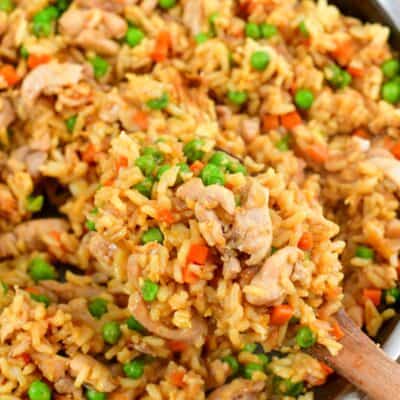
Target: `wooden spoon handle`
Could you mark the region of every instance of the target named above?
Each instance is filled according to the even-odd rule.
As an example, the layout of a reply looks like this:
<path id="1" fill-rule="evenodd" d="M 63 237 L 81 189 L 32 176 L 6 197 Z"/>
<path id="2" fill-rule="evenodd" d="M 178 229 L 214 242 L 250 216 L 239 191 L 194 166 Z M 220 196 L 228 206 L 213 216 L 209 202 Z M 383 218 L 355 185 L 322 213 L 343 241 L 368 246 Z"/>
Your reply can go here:
<path id="1" fill-rule="evenodd" d="M 344 333 L 344 337 L 340 341 L 343 347 L 337 356 L 332 356 L 323 346 L 314 346 L 311 351 L 312 355 L 325 362 L 355 386 L 368 395 L 370 399 L 379 400 L 400 400 L 400 365 L 389 358 L 385 354 L 372 340 L 359 329 L 342 309 L 337 315 L 337 319 Z"/>

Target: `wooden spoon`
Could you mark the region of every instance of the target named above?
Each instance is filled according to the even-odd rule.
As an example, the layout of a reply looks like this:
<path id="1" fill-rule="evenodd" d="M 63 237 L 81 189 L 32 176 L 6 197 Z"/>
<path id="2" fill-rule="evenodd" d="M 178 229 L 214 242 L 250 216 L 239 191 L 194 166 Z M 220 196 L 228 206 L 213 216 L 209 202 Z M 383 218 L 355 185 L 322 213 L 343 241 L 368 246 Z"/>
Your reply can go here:
<path id="1" fill-rule="evenodd" d="M 344 335 L 340 342 L 343 347 L 341 351 L 336 356 L 332 356 L 325 347 L 318 345 L 312 347 L 309 352 L 316 358 L 326 363 L 338 373 L 363 392 L 371 399 L 376 400 L 400 400 L 400 365 L 391 359 L 365 334 L 358 328 L 348 316 L 343 309 L 335 315 Z"/>

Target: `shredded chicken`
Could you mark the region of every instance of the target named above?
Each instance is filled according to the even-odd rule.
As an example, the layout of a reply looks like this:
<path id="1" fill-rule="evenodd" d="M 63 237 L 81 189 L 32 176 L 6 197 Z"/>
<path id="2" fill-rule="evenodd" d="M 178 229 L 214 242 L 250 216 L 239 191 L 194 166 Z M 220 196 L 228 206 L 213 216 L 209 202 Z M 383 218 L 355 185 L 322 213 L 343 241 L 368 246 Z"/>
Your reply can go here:
<path id="1" fill-rule="evenodd" d="M 47 219 L 37 219 L 22 223 L 17 226 L 14 231 L 0 235 L 0 258 L 15 256 L 21 251 L 25 251 L 44 250 L 44 244 L 43 237 L 53 231 L 64 232 L 68 230 L 68 223 L 62 219 L 54 218 Z"/>
<path id="2" fill-rule="evenodd" d="M 57 281 L 51 280 L 45 280 L 41 281 L 40 285 L 45 288 L 56 294 L 59 299 L 64 301 L 68 301 L 78 297 L 89 298 L 99 296 L 103 291 L 99 288 L 88 286 L 79 286 L 75 284 L 68 282 L 62 283 Z"/>
<path id="3" fill-rule="evenodd" d="M 304 256 L 302 251 L 295 247 L 289 246 L 279 250 L 267 259 L 261 268 L 252 279 L 249 285 L 244 288 L 247 301 L 252 304 L 258 306 L 262 305 L 267 306 L 277 305 L 282 303 L 287 293 L 285 286 L 285 282 L 289 281 L 296 264 L 302 260 Z"/>
<path id="4" fill-rule="evenodd" d="M 248 265 L 254 265 L 262 261 L 269 252 L 271 247 L 272 239 L 272 224 L 269 211 L 269 194 L 268 190 L 255 180 L 251 180 L 248 189 L 247 197 L 242 208 L 237 211 L 235 215 L 235 219 L 231 235 L 231 243 L 232 247 L 236 248 L 240 251 L 249 254 L 250 258 L 246 261 Z"/>
<path id="5" fill-rule="evenodd" d="M 4 98 L 0 98 L 0 129 L 7 129 L 9 125 L 13 122 L 16 116 L 15 112 L 11 103 L 9 99 Z"/>
<path id="6" fill-rule="evenodd" d="M 70 39 L 72 43 L 83 48 L 94 51 L 100 54 L 112 56 L 119 51 L 119 44 L 112 39 L 121 39 L 125 34 L 127 30 L 127 23 L 123 18 L 111 12 L 96 8 L 89 9 L 71 9 L 64 13 L 59 22 L 60 31 Z"/>
<path id="7" fill-rule="evenodd" d="M 82 379 L 84 383 L 90 385 L 96 390 L 102 392 L 112 392 L 117 386 L 114 379 L 111 374 L 109 368 L 90 356 L 79 353 L 72 357 L 69 365 L 71 374 L 73 376 L 80 380 Z"/>
<path id="8" fill-rule="evenodd" d="M 137 321 L 139 321 L 148 331 L 165 339 L 183 341 L 192 343 L 200 338 L 204 338 L 207 332 L 207 326 L 206 322 L 196 315 L 192 317 L 192 324 L 191 328 L 179 329 L 169 328 L 162 324 L 161 322 L 152 320 L 142 297 L 137 286 L 139 271 L 135 255 L 130 255 L 127 266 L 129 279 L 136 287 L 137 292 L 133 293 L 129 298 L 128 309 Z"/>
<path id="9" fill-rule="evenodd" d="M 226 212 L 231 215 L 235 212 L 235 202 L 233 193 L 223 186 L 217 185 L 204 186 L 202 182 L 199 178 L 194 178 L 182 185 L 177 191 L 177 197 L 186 201 L 187 204 L 194 207 L 195 215 L 199 222 L 199 229 L 205 239 L 210 246 L 216 246 L 221 248 L 225 245 L 226 241 L 224 233 L 224 224 L 217 215 L 216 210 L 219 206 Z"/>
<path id="10" fill-rule="evenodd" d="M 259 394 L 264 388 L 265 383 L 262 381 L 254 381 L 238 378 L 229 383 L 222 386 L 212 392 L 207 398 L 209 400 L 257 400 Z"/>
<path id="11" fill-rule="evenodd" d="M 232 279 L 236 278 L 241 271 L 241 267 L 240 262 L 237 257 L 236 257 L 232 255 L 224 255 L 223 258 L 223 275 L 225 279 Z"/>
<path id="12" fill-rule="evenodd" d="M 68 366 L 68 359 L 54 354 L 50 354 L 34 352 L 29 355 L 40 370 L 45 378 L 52 382 L 57 381 L 63 378 L 66 374 Z"/>
<path id="13" fill-rule="evenodd" d="M 43 91 L 49 90 L 53 91 L 64 86 L 77 84 L 82 77 L 82 66 L 77 64 L 67 63 L 59 63 L 54 61 L 49 63 L 40 65 L 27 74 L 21 86 L 21 98 L 23 106 L 28 110 L 33 106 L 36 99 Z"/>
<path id="14" fill-rule="evenodd" d="M 202 0 L 186 0 L 184 4 L 183 11 L 183 22 L 188 28 L 191 32 L 194 37 L 196 35 L 202 31 L 202 22 L 204 14 Z"/>

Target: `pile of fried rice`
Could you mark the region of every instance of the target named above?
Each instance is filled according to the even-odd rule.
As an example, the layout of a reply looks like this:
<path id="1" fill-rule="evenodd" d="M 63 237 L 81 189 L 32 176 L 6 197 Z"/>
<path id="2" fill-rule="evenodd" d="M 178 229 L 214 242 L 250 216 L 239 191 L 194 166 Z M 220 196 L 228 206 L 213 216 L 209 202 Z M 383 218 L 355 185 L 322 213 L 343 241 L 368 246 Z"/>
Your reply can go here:
<path id="1" fill-rule="evenodd" d="M 337 355 L 343 333 L 334 316 L 342 308 L 373 338 L 385 321 L 395 316 L 400 297 L 398 285 L 400 153 L 400 64 L 387 44 L 389 29 L 344 16 L 324 0 L 110 0 L 0 0 L 0 400 L 128 400 L 132 399 L 211 400 L 314 399 L 313 388 L 324 384 L 333 370 L 307 353 L 317 343 Z"/>

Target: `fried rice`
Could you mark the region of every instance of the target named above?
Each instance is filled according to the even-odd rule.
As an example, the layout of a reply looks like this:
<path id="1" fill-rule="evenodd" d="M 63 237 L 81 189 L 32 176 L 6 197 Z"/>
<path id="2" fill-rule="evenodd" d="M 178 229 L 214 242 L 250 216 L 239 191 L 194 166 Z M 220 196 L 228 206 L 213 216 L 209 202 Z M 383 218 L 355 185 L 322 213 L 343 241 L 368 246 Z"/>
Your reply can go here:
<path id="1" fill-rule="evenodd" d="M 390 30 L 377 24 L 366 24 L 345 16 L 325 1 L 273 0 L 93 0 L 0 1 L 0 400 L 161 399 L 314 399 L 313 388 L 324 384 L 333 370 L 306 353 L 315 342 L 338 354 L 342 333 L 334 315 L 343 305 L 354 321 L 374 338 L 385 321 L 395 316 L 400 297 L 398 279 L 400 155 L 399 64 L 387 43 Z"/>

